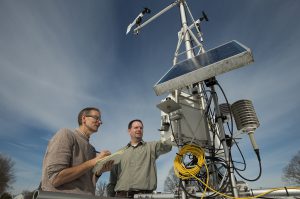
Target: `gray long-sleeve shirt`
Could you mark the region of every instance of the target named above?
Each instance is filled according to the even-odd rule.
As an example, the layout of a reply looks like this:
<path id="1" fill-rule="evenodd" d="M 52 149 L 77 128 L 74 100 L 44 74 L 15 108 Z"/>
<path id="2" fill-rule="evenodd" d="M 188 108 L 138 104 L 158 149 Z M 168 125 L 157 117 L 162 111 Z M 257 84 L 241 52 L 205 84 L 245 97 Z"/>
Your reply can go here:
<path id="1" fill-rule="evenodd" d="M 160 141 L 146 142 L 141 141 L 137 146 L 132 146 L 129 144 L 122 149 L 126 149 L 122 155 L 120 163 L 114 166 L 111 171 L 110 176 L 110 181 L 108 185 L 107 190 L 109 196 L 114 196 L 115 191 L 123 191 L 146 190 L 155 190 L 157 187 L 157 173 L 155 160 L 161 155 L 168 152 L 172 150 L 172 146 L 168 144 L 164 144 Z"/>
<path id="2" fill-rule="evenodd" d="M 45 191 L 61 192 L 83 194 L 95 195 L 95 184 L 92 180 L 93 176 L 92 169 L 73 181 L 56 187 L 53 186 L 52 183 L 54 179 L 58 174 L 58 173 L 64 169 L 78 165 L 97 156 L 94 148 L 89 142 L 88 138 L 82 135 L 78 130 L 72 131 L 68 129 L 60 129 L 49 142 L 45 156 L 43 161 L 42 180 L 42 184 L 41 188 Z"/>

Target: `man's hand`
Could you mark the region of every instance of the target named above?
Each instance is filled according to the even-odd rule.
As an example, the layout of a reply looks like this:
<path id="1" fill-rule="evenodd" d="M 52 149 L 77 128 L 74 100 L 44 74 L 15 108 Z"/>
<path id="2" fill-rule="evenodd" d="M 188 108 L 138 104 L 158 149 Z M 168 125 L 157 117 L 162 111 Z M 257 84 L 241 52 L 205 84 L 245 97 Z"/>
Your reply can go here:
<path id="1" fill-rule="evenodd" d="M 106 150 L 103 151 L 96 155 L 96 157 L 81 164 L 76 166 L 64 169 L 56 176 L 52 183 L 54 187 L 57 187 L 61 185 L 72 181 L 78 178 L 86 172 L 91 169 L 96 165 L 98 161 L 109 155 L 111 155 L 110 151 Z M 103 166 L 106 166 L 100 171 L 98 176 L 100 176 L 102 174 L 102 170 L 103 170 L 103 172 L 110 170 L 111 168 L 110 164 L 106 164 L 110 162 L 110 161 Z"/>
<path id="2" fill-rule="evenodd" d="M 97 154 L 95 158 L 91 160 L 92 162 L 92 167 L 94 167 L 97 163 L 97 162 L 107 156 L 111 155 L 111 152 L 107 150 L 104 150 L 102 151 L 98 154 Z"/>
<path id="3" fill-rule="evenodd" d="M 114 162 L 114 160 L 111 160 L 105 163 L 100 171 L 102 173 L 108 171 L 110 171 L 112 169 Z"/>
<path id="4" fill-rule="evenodd" d="M 98 159 L 99 160 L 107 156 L 111 155 L 111 152 L 107 150 L 104 150 L 102 151 L 98 154 L 97 155 L 96 159 L 97 157 Z"/>

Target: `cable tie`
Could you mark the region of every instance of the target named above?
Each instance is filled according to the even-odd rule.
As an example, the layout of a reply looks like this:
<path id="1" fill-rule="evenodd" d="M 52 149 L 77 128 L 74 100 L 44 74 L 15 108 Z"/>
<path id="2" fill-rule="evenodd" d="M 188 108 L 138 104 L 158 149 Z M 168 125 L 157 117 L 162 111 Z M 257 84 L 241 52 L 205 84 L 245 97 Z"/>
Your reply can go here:
<path id="1" fill-rule="evenodd" d="M 221 116 L 216 116 L 215 118 L 215 122 L 219 121 L 218 120 L 218 119 L 222 119 L 223 122 L 223 117 Z"/>

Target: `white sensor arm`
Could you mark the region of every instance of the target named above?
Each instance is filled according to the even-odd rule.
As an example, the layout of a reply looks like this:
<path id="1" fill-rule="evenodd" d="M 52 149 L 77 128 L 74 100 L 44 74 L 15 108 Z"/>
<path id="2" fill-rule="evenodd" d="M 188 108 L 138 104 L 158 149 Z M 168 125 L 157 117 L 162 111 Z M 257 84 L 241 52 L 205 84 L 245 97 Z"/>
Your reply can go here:
<path id="1" fill-rule="evenodd" d="M 248 134 L 252 145 L 254 150 L 258 150 L 259 148 L 254 137 L 254 132 L 252 131 L 253 132 L 249 132 Z"/>
<path id="2" fill-rule="evenodd" d="M 142 28 L 155 19 L 161 15 L 175 6 L 181 1 L 177 0 L 176 1 L 165 8 L 152 17 L 150 18 L 142 24 L 134 29 L 134 33 L 137 34 L 138 34 L 141 28 Z"/>

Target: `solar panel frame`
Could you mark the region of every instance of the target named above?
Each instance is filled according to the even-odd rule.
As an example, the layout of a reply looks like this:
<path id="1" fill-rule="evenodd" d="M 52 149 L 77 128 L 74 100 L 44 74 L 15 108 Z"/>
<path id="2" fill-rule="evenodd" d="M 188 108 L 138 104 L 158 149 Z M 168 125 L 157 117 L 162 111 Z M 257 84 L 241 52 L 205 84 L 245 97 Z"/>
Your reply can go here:
<path id="1" fill-rule="evenodd" d="M 223 73 L 227 72 L 232 70 L 246 65 L 254 61 L 252 55 L 251 50 L 242 44 L 234 40 L 212 49 L 204 53 L 202 53 L 192 58 L 180 62 L 175 65 L 155 84 L 154 89 L 156 94 L 160 95 L 168 91 L 172 91 L 195 83 L 200 82 Z"/>

